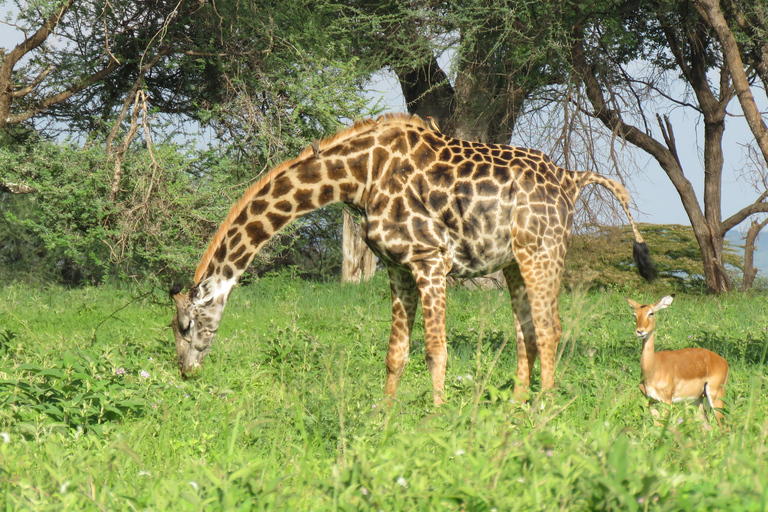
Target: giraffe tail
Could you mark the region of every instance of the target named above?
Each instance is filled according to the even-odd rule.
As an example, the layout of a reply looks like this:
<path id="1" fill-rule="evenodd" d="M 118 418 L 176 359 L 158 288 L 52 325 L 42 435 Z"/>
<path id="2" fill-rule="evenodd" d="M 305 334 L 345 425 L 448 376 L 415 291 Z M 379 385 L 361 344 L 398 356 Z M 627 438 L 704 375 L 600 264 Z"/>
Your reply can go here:
<path id="1" fill-rule="evenodd" d="M 634 235 L 633 258 L 639 273 L 644 279 L 650 282 L 654 281 L 658 276 L 658 274 L 650 254 L 648 247 L 639 231 L 631 214 L 629 207 L 631 201 L 631 197 L 625 187 L 620 183 L 593 172 L 586 171 L 584 172 L 575 172 L 574 175 L 579 191 L 585 186 L 591 184 L 598 184 L 605 188 L 613 194 L 620 203 L 630 223 Z"/>

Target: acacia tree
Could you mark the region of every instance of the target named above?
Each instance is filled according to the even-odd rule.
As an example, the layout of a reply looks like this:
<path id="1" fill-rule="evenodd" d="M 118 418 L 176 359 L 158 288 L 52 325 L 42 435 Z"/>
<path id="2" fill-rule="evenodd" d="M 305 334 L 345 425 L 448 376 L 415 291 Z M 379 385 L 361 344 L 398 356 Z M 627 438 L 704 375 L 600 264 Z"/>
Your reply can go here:
<path id="1" fill-rule="evenodd" d="M 765 4 L 728 0 L 720 10 L 716 0 L 661 0 L 651 4 L 634 2 L 556 2 L 552 1 L 487 3 L 480 0 L 431 4 L 410 10 L 396 3 L 361 7 L 374 21 L 365 33 L 382 33 L 374 55 L 398 74 L 409 111 L 438 118 L 447 134 L 492 142 L 507 142 L 515 125 L 537 107 L 570 106 L 572 114 L 598 121 L 589 128 L 600 131 L 614 145 L 632 144 L 654 157 L 678 192 L 700 248 L 707 291 L 718 294 L 733 287 L 724 264 L 723 240 L 726 232 L 754 214 L 768 210 L 768 190 L 727 219 L 722 219 L 723 135 L 734 96 L 738 96 L 759 146 L 768 140 L 760 116 L 746 91 L 756 78 L 768 79 L 768 45 Z M 674 125 L 669 116 L 672 109 L 687 109 L 703 121 L 703 169 L 684 169 L 677 148 Z M 455 76 L 451 79 L 439 66 L 437 56 L 448 47 L 453 47 Z M 700 201 L 689 178 L 694 173 L 704 174 L 704 196 Z M 622 151 L 613 147 L 611 157 Z M 552 122 L 573 122 L 564 118 Z M 604 163 L 597 170 L 608 171 Z M 616 172 L 623 170 L 613 161 Z"/>
<path id="2" fill-rule="evenodd" d="M 761 193 L 757 199 L 726 219 L 722 219 L 723 139 L 729 105 L 739 91 L 736 76 L 742 73 L 744 86 L 749 83 L 743 64 L 730 64 L 709 24 L 691 3 L 685 1 L 659 2 L 651 8 L 646 7 L 629 10 L 612 19 L 606 19 L 598 7 L 585 13 L 573 25 L 570 47 L 573 68 L 583 88 L 583 96 L 574 100 L 584 113 L 597 119 L 620 140 L 629 142 L 651 155 L 659 164 L 677 190 L 690 221 L 701 251 L 707 291 L 712 294 L 731 290 L 732 286 L 723 262 L 723 240 L 726 232 L 757 212 L 768 211 L 767 192 Z M 704 121 L 703 156 L 704 196 L 702 205 L 684 171 L 677 149 L 673 123 L 666 114 L 649 115 L 651 111 L 659 112 L 662 99 L 674 107 L 690 109 Z M 752 50 L 755 40 L 748 40 L 743 45 L 733 44 L 728 51 L 738 55 Z M 679 76 L 676 87 L 668 87 L 664 81 Z M 627 47 L 637 50 L 636 55 L 626 55 Z M 639 57 L 642 65 L 633 65 Z M 755 77 L 754 69 L 748 72 Z"/>
<path id="3" fill-rule="evenodd" d="M 94 178 L 108 185 L 99 187 L 98 203 L 79 230 L 105 230 L 111 255 L 120 255 L 149 218 L 159 215 L 187 215 L 186 225 L 203 234 L 212 223 L 193 212 L 178 212 L 179 203 L 152 199 L 170 189 L 160 182 L 172 174 L 164 170 L 169 152 L 153 150 L 153 138 L 169 137 L 192 121 L 194 135 L 202 125 L 211 129 L 220 145 L 203 157 L 211 160 L 234 159 L 234 165 L 187 166 L 192 183 L 240 188 L 265 168 L 336 129 L 346 120 L 368 111 L 360 89 L 364 79 L 338 35 L 332 36 L 334 7 L 295 2 L 277 3 L 248 0 L 237 2 L 200 2 L 193 0 L 142 2 L 118 0 L 106 2 L 41 1 L 16 3 L 16 20 L 8 25 L 22 34 L 22 42 L 3 56 L 0 90 L 3 109 L 0 137 L 22 140 L 18 135 L 38 132 L 44 136 L 64 132 L 88 141 L 87 146 L 102 146 L 108 157 L 106 166 L 91 169 Z M 37 182 L 47 180 L 32 165 L 13 165 L 0 167 L 0 193 L 35 192 Z M 141 143 L 146 146 L 147 166 L 125 165 Z M 4 147 L 10 151 L 24 151 L 24 146 L 10 142 Z M 225 202 L 230 192 L 225 187 L 218 200 Z M 300 232 L 318 232 L 305 226 L 298 226 Z M 317 225 L 331 225 L 324 217 Z"/>

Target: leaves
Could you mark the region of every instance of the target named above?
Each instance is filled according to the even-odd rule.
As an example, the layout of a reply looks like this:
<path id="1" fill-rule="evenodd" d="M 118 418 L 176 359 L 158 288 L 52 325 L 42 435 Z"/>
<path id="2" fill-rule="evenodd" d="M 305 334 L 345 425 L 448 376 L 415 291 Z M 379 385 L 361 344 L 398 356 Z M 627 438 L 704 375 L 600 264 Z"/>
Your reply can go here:
<path id="1" fill-rule="evenodd" d="M 98 425 L 123 418 L 128 414 L 140 414 L 149 406 L 146 398 L 137 398 L 137 389 L 127 384 L 125 378 L 113 371 L 110 366 L 101 362 L 95 355 L 87 351 L 70 349 L 64 352 L 61 358 L 53 361 L 44 366 L 36 363 L 25 363 L 3 370 L 11 378 L 0 380 L 0 406 L 11 412 L 6 417 L 12 429 L 24 424 L 38 424 L 46 427 L 62 427 L 70 429 L 82 429 L 100 432 Z M 146 395 L 146 389 L 138 394 Z"/>

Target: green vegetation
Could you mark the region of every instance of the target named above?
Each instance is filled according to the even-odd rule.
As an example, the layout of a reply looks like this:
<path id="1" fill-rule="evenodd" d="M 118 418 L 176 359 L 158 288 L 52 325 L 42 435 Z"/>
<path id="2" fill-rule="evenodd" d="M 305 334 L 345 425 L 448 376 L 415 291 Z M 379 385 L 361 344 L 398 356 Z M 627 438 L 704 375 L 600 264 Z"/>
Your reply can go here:
<path id="1" fill-rule="evenodd" d="M 449 367 L 446 405 L 436 410 L 431 403 L 430 379 L 423 358 L 423 323 L 417 319 L 412 355 L 393 406 L 388 409 L 382 399 L 390 307 L 385 275 L 378 274 L 373 282 L 354 287 L 308 283 L 285 276 L 271 276 L 233 293 L 215 345 L 200 376 L 183 382 L 177 373 L 169 324 L 172 309 L 164 291 L 154 290 L 140 297 L 136 291 L 107 286 L 71 290 L 11 285 L 0 291 L 0 496 L 6 510 L 548 510 L 763 510 L 768 496 L 768 399 L 763 388 L 767 317 L 763 295 L 743 294 L 709 297 L 679 293 L 674 305 L 660 315 L 657 342 L 662 349 L 704 345 L 724 355 L 732 365 L 726 399 L 726 428 L 704 431 L 692 407 L 669 407 L 668 425 L 655 427 L 638 390 L 640 349 L 624 294 L 645 302 L 657 299 L 662 290 L 564 293 L 561 298 L 564 333 L 556 391 L 525 405 L 509 403 L 516 359 L 506 292 L 451 289 L 448 298 Z"/>
<path id="2" fill-rule="evenodd" d="M 631 249 L 634 239 L 630 226 L 610 227 L 589 224 L 585 226 L 579 226 L 580 234 L 574 234 L 570 242 L 566 260 L 565 287 L 578 287 L 589 281 L 593 288 L 623 288 L 632 289 L 642 286 L 644 281 L 636 271 L 632 258 Z M 640 224 L 638 228 L 651 251 L 663 287 L 702 292 L 706 290 L 701 251 L 696 241 L 693 230 L 690 226 L 671 224 Z M 743 257 L 729 241 L 724 241 L 724 261 L 730 268 L 732 281 L 739 281 L 742 275 Z"/>

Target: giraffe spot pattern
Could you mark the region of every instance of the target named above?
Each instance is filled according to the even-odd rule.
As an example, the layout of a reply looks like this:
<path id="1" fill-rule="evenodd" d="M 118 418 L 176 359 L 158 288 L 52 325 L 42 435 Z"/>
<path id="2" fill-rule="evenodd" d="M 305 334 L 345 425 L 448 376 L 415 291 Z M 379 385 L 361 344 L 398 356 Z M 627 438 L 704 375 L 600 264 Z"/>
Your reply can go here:
<path id="1" fill-rule="evenodd" d="M 426 354 L 436 392 L 442 387 L 445 365 L 445 300 L 446 274 L 471 277 L 504 268 L 518 322 L 518 379 L 526 384 L 536 355 L 542 355 L 542 387 L 550 386 L 557 340 L 562 332 L 557 314 L 557 291 L 580 185 L 573 173 L 557 166 L 541 151 L 453 139 L 415 123 L 386 121 L 361 125 L 361 131 L 333 138 L 271 173 L 242 210 L 235 215 L 206 266 L 205 275 L 219 275 L 229 280 L 243 272 L 263 244 L 298 216 L 336 200 L 357 206 L 363 213 L 363 228 L 367 243 L 390 269 L 393 304 L 393 318 L 387 360 L 387 392 L 393 393 L 408 354 L 408 343 L 418 300 L 422 301 L 427 335 Z M 553 339 L 554 343 L 536 342 L 533 324 Z M 625 204 L 630 197 L 619 189 L 613 193 Z"/>

